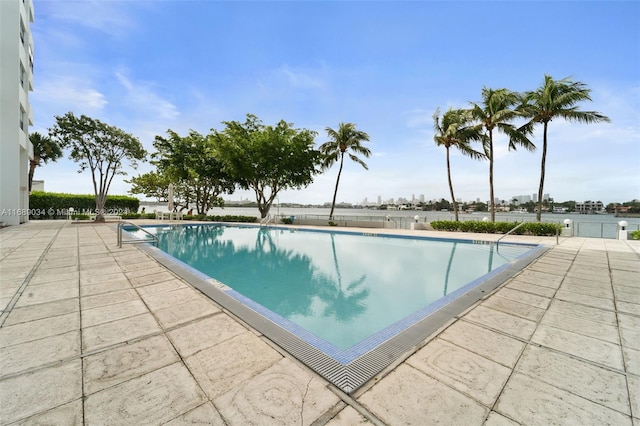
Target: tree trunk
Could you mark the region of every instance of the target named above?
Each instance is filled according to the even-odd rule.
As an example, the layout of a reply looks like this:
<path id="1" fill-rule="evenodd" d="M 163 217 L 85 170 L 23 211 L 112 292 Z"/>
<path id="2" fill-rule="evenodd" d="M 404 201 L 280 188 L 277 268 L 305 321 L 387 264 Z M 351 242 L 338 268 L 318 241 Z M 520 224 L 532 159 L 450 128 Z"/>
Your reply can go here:
<path id="1" fill-rule="evenodd" d="M 333 221 L 333 215 L 335 207 L 336 200 L 339 183 L 342 169 L 343 168 L 344 152 L 342 152 L 341 157 L 341 159 L 339 171 L 337 178 L 333 197 L 331 210 L 330 212 L 329 219 Z"/>
<path id="2" fill-rule="evenodd" d="M 29 193 L 31 192 L 32 188 L 32 183 L 35 170 L 38 164 L 39 163 L 34 160 L 30 160 L 29 165 L 28 183 L 28 187 Z"/>
<path id="3" fill-rule="evenodd" d="M 454 215 L 456 223 L 459 220 L 457 204 L 456 203 L 454 193 L 451 176 L 450 169 L 449 147 L 446 147 L 446 160 L 447 166 L 448 180 L 451 198 L 454 211 Z"/>
<path id="4" fill-rule="evenodd" d="M 492 131 L 489 131 L 489 172 L 490 194 L 490 209 L 491 221 L 495 223 L 495 199 L 494 195 L 493 174 L 493 146 Z"/>
<path id="5" fill-rule="evenodd" d="M 541 163 L 541 167 L 540 182 L 538 192 L 538 208 L 536 214 L 536 219 L 539 223 L 541 220 L 541 215 L 543 196 L 543 191 L 545 175 L 546 154 L 547 150 L 547 131 L 548 123 L 544 121 L 543 132 L 543 147 Z"/>

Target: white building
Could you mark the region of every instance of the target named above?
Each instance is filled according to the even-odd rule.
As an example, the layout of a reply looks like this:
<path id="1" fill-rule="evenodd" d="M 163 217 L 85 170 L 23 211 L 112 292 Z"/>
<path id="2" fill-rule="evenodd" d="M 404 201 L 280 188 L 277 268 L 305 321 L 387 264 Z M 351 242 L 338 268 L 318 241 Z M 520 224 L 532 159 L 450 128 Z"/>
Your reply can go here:
<path id="1" fill-rule="evenodd" d="M 33 158 L 33 147 L 28 138 L 28 127 L 33 124 L 33 114 L 29 104 L 28 93 L 33 90 L 33 57 L 34 45 L 29 24 L 34 21 L 33 0 L 0 0 L 0 111 L 0 221 L 7 225 L 16 225 L 27 221 L 29 204 L 28 181 L 28 161 Z"/>

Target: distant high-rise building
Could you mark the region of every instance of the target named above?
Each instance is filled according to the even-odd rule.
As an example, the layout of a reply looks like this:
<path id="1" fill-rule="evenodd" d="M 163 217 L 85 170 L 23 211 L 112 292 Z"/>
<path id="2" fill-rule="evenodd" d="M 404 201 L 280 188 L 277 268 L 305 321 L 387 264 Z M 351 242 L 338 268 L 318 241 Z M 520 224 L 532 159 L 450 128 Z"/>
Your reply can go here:
<path id="1" fill-rule="evenodd" d="M 0 75 L 0 101 L 2 112 L 0 116 L 0 150 L 3 154 L 0 158 L 0 211 L 5 212 L 0 220 L 9 225 L 15 225 L 28 221 L 29 196 L 28 187 L 28 161 L 33 158 L 33 147 L 29 140 L 28 129 L 33 123 L 33 115 L 29 102 L 28 95 L 33 89 L 33 59 L 34 45 L 29 24 L 34 21 L 33 0 L 0 0 L 0 61 L 2 68 Z"/>

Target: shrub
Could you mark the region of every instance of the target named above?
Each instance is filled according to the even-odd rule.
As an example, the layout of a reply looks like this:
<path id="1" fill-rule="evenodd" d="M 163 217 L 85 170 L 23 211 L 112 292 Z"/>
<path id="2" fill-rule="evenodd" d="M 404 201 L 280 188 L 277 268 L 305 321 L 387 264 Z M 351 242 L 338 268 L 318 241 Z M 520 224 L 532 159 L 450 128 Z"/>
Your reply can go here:
<path id="1" fill-rule="evenodd" d="M 141 214 L 137 213 L 125 213 L 121 215 L 122 220 L 123 219 L 139 219 L 141 216 Z M 155 217 L 155 215 L 152 216 Z"/>
<path id="2" fill-rule="evenodd" d="M 283 224 L 292 224 L 293 222 L 294 221 L 290 218 L 288 217 L 284 217 L 280 219 Z"/>
<path id="3" fill-rule="evenodd" d="M 83 214 L 87 215 L 95 211 L 95 196 L 87 194 L 75 194 L 57 193 L 38 191 L 32 191 L 29 198 L 30 210 L 37 213 L 31 215 L 30 219 L 57 219 L 61 218 L 66 219 L 69 213 L 67 209 L 72 208 L 79 214 Z M 133 197 L 116 195 L 108 195 L 105 206 L 106 214 L 110 214 L 119 215 L 137 212 L 139 205 L 139 200 Z"/>
<path id="4" fill-rule="evenodd" d="M 635 230 L 637 231 L 632 231 L 631 234 L 633 240 L 640 240 L 640 230 Z"/>
<path id="5" fill-rule="evenodd" d="M 494 222 L 472 221 L 459 222 L 453 221 L 434 221 L 430 223 L 434 230 L 439 230 L 452 232 L 455 231 L 477 233 L 498 233 L 505 234 L 512 230 L 519 223 L 511 222 Z M 521 235 L 525 234 L 537 236 L 552 236 L 561 230 L 561 225 L 550 223 L 527 222 L 511 233 Z"/>

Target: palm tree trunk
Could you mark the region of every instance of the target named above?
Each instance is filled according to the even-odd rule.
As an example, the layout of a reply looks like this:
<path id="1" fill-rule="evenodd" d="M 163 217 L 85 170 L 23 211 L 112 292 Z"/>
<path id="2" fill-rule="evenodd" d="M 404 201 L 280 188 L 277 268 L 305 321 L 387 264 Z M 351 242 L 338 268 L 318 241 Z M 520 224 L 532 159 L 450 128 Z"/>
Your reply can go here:
<path id="1" fill-rule="evenodd" d="M 491 221 L 495 223 L 495 199 L 494 195 L 493 174 L 493 145 L 492 132 L 490 129 L 489 134 L 489 172 L 490 194 L 490 207 Z"/>
<path id="2" fill-rule="evenodd" d="M 454 211 L 454 215 L 456 223 L 459 219 L 458 214 L 458 210 L 455 199 L 453 187 L 451 177 L 450 168 L 449 147 L 446 147 L 446 159 L 448 176 L 448 180 L 451 198 Z"/>
<path id="3" fill-rule="evenodd" d="M 38 163 L 33 160 L 32 159 L 29 163 L 28 185 L 29 194 L 30 193 L 32 189 L 32 183 L 35 170 L 36 167 Z"/>
<path id="4" fill-rule="evenodd" d="M 545 175 L 546 154 L 547 150 L 547 127 L 548 123 L 545 121 L 543 128 L 543 146 L 541 164 L 541 169 L 540 182 L 538 192 L 538 208 L 536 214 L 536 219 L 539 223 L 541 220 L 541 215 L 543 196 L 543 191 Z"/>
<path id="5" fill-rule="evenodd" d="M 343 168 L 344 152 L 341 155 L 341 159 L 339 171 L 337 178 L 333 197 L 331 210 L 330 213 L 330 220 L 333 220 L 333 215 L 335 207 L 336 200 L 339 183 L 342 169 Z"/>

